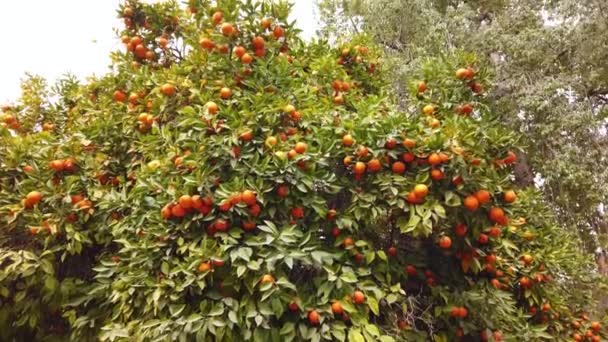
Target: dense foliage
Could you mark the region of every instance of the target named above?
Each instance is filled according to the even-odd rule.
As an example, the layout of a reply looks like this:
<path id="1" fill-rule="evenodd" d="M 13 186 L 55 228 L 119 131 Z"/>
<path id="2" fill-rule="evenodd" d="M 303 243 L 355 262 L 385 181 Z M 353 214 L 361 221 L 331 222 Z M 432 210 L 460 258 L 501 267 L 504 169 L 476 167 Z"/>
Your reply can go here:
<path id="1" fill-rule="evenodd" d="M 476 1 L 460 0 L 319 0 L 321 18 L 324 22 L 324 35 L 335 36 L 338 32 L 347 37 L 364 30 L 385 48 L 392 71 L 391 79 L 396 90 L 403 94 L 411 74 L 428 58 L 438 57 L 449 51 L 462 50 L 473 52 L 483 59 L 491 74 L 494 85 L 489 91 L 502 122 L 522 134 L 523 153 L 517 154 L 521 162 L 516 171 L 517 183 L 523 186 L 537 185 L 565 227 L 575 230 L 582 238 L 587 251 L 592 252 L 598 247 L 606 248 L 608 228 L 605 207 L 608 203 L 608 160 L 605 153 L 608 148 L 608 51 L 599 47 L 608 45 L 608 8 L 605 0 L 563 0 L 557 1 L 509 0 Z"/>
<path id="2" fill-rule="evenodd" d="M 120 33 L 126 49 L 113 54 L 113 72 L 82 85 L 69 77 L 49 92 L 41 79 L 27 81 L 21 101 L 3 109 L 0 136 L 0 340 L 112 341 L 155 340 L 239 341 L 338 340 L 360 341 L 537 340 L 546 338 L 599 340 L 602 324 L 590 321 L 584 311 L 593 307 L 590 292 L 597 285 L 592 262 L 580 253 L 578 237 L 560 228 L 539 193 L 516 188 L 512 180 L 516 134 L 503 126 L 487 95 L 487 73 L 471 54 L 427 61 L 411 77 L 419 81 L 408 91 L 410 111 L 397 108 L 378 48 L 361 38 L 335 48 L 323 42 L 303 43 L 287 17 L 290 7 L 284 3 L 227 0 L 213 6 L 207 1 L 190 1 L 185 9 L 172 2 L 147 5 L 130 0 L 118 10 L 126 25 Z"/>

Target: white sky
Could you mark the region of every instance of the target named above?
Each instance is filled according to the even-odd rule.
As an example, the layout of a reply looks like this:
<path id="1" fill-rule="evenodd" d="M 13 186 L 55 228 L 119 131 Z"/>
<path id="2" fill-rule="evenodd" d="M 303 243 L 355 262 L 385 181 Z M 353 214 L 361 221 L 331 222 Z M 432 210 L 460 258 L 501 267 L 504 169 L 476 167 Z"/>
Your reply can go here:
<path id="1" fill-rule="evenodd" d="M 116 10 L 121 0 L 0 0 L 0 32 L 3 32 L 2 47 L 0 54 L 0 103 L 15 101 L 20 94 L 20 80 L 26 72 L 43 76 L 51 83 L 65 73 L 70 72 L 82 79 L 91 74 L 103 74 L 108 68 L 110 51 L 121 48 L 121 42 L 114 36 L 113 28 L 122 26 L 120 20 L 116 18 Z M 298 23 L 298 27 L 304 31 L 303 38 L 313 37 L 317 25 L 313 0 L 292 0 L 295 4 L 292 16 Z"/>

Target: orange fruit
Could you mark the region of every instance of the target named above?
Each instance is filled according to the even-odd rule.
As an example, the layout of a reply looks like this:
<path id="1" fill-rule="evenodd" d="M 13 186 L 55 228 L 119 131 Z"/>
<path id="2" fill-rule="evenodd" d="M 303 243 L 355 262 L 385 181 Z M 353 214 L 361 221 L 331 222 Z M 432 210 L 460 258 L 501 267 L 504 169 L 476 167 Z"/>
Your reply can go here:
<path id="1" fill-rule="evenodd" d="M 116 102 L 125 102 L 127 97 L 126 98 L 126 94 L 120 90 L 116 90 L 113 94 L 113 100 Z M 6 119 L 5 120 L 6 122 Z"/>
<path id="2" fill-rule="evenodd" d="M 366 167 L 367 167 L 365 163 L 360 161 L 356 163 L 353 170 L 354 174 L 359 175 L 365 173 Z"/>
<path id="3" fill-rule="evenodd" d="M 498 223 L 502 223 L 504 218 L 505 218 L 505 214 L 503 210 L 503 209 L 496 207 L 492 207 L 489 212 L 489 218 L 494 222 Z"/>
<path id="4" fill-rule="evenodd" d="M 429 191 L 427 185 L 423 184 L 416 184 L 414 188 L 414 194 L 415 194 L 417 198 L 422 198 L 426 197 Z"/>
<path id="5" fill-rule="evenodd" d="M 184 209 L 189 209 L 193 207 L 193 204 L 192 197 L 188 195 L 184 195 L 180 197 L 178 201 L 179 205 Z"/>
<path id="6" fill-rule="evenodd" d="M 423 93 L 427 90 L 427 86 L 426 82 L 422 81 L 419 81 L 417 89 L 418 89 L 418 93 Z"/>
<path id="7" fill-rule="evenodd" d="M 242 46 L 237 46 L 233 49 L 233 53 L 239 58 L 241 58 L 246 52 L 245 48 Z"/>
<path id="8" fill-rule="evenodd" d="M 246 53 L 241 57 L 241 62 L 244 64 L 251 64 L 253 60 L 253 58 L 250 54 Z"/>
<path id="9" fill-rule="evenodd" d="M 214 48 L 215 46 L 214 42 L 211 39 L 207 38 L 201 38 L 199 41 L 200 46 L 205 49 L 210 50 Z"/>
<path id="10" fill-rule="evenodd" d="M 342 139 L 343 145 L 349 147 L 353 145 L 354 141 L 353 136 L 349 134 L 345 134 Z"/>
<path id="11" fill-rule="evenodd" d="M 430 165 L 435 166 L 439 165 L 442 161 L 438 153 L 431 153 L 428 158 L 428 161 Z"/>
<path id="12" fill-rule="evenodd" d="M 36 191 L 32 191 L 27 194 L 25 198 L 25 207 L 27 208 L 31 208 L 37 204 L 41 201 L 43 196 L 41 192 Z"/>
<path id="13" fill-rule="evenodd" d="M 338 301 L 336 301 L 331 305 L 332 313 L 336 315 L 340 315 L 344 312 L 340 302 Z"/>
<path id="14" fill-rule="evenodd" d="M 367 157 L 369 153 L 369 149 L 368 148 L 364 146 L 360 146 L 357 151 L 357 155 L 359 158 L 363 158 Z"/>
<path id="15" fill-rule="evenodd" d="M 256 204 L 256 195 L 253 191 L 249 190 L 246 190 L 242 192 L 242 201 L 246 204 L 250 206 Z"/>
<path id="16" fill-rule="evenodd" d="M 211 270 L 211 263 L 209 262 L 201 262 L 198 267 L 197 269 L 199 273 L 202 273 L 207 272 Z"/>
<path id="17" fill-rule="evenodd" d="M 315 326 L 319 325 L 320 321 L 319 315 L 317 311 L 315 310 L 313 310 L 309 312 L 307 316 L 308 320 L 311 325 Z"/>
<path id="18" fill-rule="evenodd" d="M 508 190 L 503 194 L 503 198 L 505 202 L 510 203 L 514 203 L 517 198 L 516 193 L 512 190 Z"/>
<path id="19" fill-rule="evenodd" d="M 448 249 L 451 247 L 452 243 L 451 238 L 447 236 L 442 236 L 439 240 L 439 246 L 443 249 Z"/>
<path id="20" fill-rule="evenodd" d="M 210 101 L 206 103 L 206 107 L 209 114 L 213 114 L 212 115 L 217 113 L 219 109 L 218 105 L 214 102 Z"/>
<path id="21" fill-rule="evenodd" d="M 180 218 L 186 215 L 186 212 L 184 208 L 179 204 L 176 205 L 171 208 L 172 217 L 173 216 Z"/>
<path id="22" fill-rule="evenodd" d="M 261 284 L 269 284 L 267 283 L 273 284 L 275 280 L 273 276 L 269 274 L 264 274 L 260 281 Z"/>
<path id="23" fill-rule="evenodd" d="M 216 11 L 218 12 L 213 13 L 212 18 L 212 22 L 216 25 L 218 25 L 223 19 L 223 13 L 220 11 Z"/>
<path id="24" fill-rule="evenodd" d="M 404 174 L 406 170 L 406 165 L 402 162 L 398 161 L 394 163 L 393 163 L 391 167 L 392 172 L 399 174 Z"/>
<path id="25" fill-rule="evenodd" d="M 235 30 L 234 26 L 232 24 L 228 23 L 223 23 L 221 26 L 221 31 L 224 36 L 230 36 L 234 34 Z"/>
<path id="26" fill-rule="evenodd" d="M 252 39 L 252 44 L 255 49 L 260 49 L 264 48 L 265 43 L 264 38 L 260 36 L 257 36 Z"/>
<path id="27" fill-rule="evenodd" d="M 166 96 L 174 96 L 176 93 L 176 87 L 173 85 L 168 83 L 161 85 L 161 93 Z"/>
<path id="28" fill-rule="evenodd" d="M 307 144 L 303 142 L 299 142 L 295 144 L 294 150 L 299 154 L 303 154 L 306 152 L 307 148 Z"/>
<path id="29" fill-rule="evenodd" d="M 381 170 L 382 168 L 381 162 L 377 159 L 373 159 L 369 161 L 367 166 L 370 172 L 377 172 Z"/>
<path id="30" fill-rule="evenodd" d="M 260 26 L 261 26 L 263 30 L 265 30 L 269 29 L 272 23 L 272 20 L 268 18 L 262 18 L 260 22 Z"/>
<path id="31" fill-rule="evenodd" d="M 416 145 L 416 141 L 412 139 L 408 138 L 407 138 L 403 140 L 403 146 L 410 149 L 414 148 Z"/>
<path id="32" fill-rule="evenodd" d="M 226 87 L 222 87 L 220 90 L 220 97 L 223 99 L 227 99 L 231 97 L 232 93 L 231 89 Z"/>
<path id="33" fill-rule="evenodd" d="M 244 132 L 239 135 L 239 138 L 244 141 L 251 141 L 253 138 L 253 131 L 250 129 L 246 129 Z"/>
<path id="34" fill-rule="evenodd" d="M 444 175 L 444 174 L 441 170 L 437 169 L 432 169 L 431 172 L 431 179 L 435 181 L 439 181 L 443 179 Z"/>
<path id="35" fill-rule="evenodd" d="M 278 39 L 284 36 L 285 31 L 283 27 L 277 25 L 273 30 L 273 36 Z"/>
<path id="36" fill-rule="evenodd" d="M 489 202 L 491 198 L 491 196 L 490 192 L 484 189 L 477 191 L 474 195 L 477 199 L 478 200 L 480 205 L 482 205 Z"/>
<path id="37" fill-rule="evenodd" d="M 432 115 L 435 111 L 435 106 L 430 104 L 428 104 L 423 107 L 423 113 L 426 115 Z"/>
<path id="38" fill-rule="evenodd" d="M 468 210 L 473 211 L 477 210 L 479 206 L 479 202 L 477 198 L 471 195 L 468 195 L 464 200 L 464 205 Z"/>
<path id="39" fill-rule="evenodd" d="M 356 290 L 353 294 L 353 300 L 355 304 L 363 304 L 365 300 L 365 296 L 363 293 L 363 292 Z"/>

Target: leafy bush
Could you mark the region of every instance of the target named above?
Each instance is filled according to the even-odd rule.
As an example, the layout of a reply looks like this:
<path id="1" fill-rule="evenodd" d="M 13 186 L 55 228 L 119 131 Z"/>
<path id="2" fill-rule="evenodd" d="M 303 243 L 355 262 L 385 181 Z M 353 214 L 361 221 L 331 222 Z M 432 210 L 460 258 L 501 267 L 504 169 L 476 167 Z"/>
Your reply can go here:
<path id="1" fill-rule="evenodd" d="M 4 109 L 0 143 L 0 244 L 0 335 L 3 340 L 199 340 L 203 341 L 370 340 L 503 340 L 570 339 L 575 332 L 599 337 L 600 325 L 578 315 L 591 306 L 590 293 L 596 282 L 591 261 L 579 253 L 577 239 L 556 227 L 552 214 L 534 191 L 516 191 L 510 181 L 517 135 L 499 125 L 483 92 L 488 83 L 484 70 L 467 54 L 429 61 L 412 83 L 411 112 L 398 112 L 385 81 L 378 50 L 362 38 L 336 48 L 321 42 L 303 43 L 288 20 L 288 4 L 245 1 L 224 1 L 218 6 L 192 0 L 186 12 L 173 2 L 151 5 L 130 1 L 118 11 L 127 26 L 121 33 L 127 51 L 113 53 L 113 72 L 82 85 L 68 78 L 48 94 L 41 79 L 31 79 L 19 104 Z"/>

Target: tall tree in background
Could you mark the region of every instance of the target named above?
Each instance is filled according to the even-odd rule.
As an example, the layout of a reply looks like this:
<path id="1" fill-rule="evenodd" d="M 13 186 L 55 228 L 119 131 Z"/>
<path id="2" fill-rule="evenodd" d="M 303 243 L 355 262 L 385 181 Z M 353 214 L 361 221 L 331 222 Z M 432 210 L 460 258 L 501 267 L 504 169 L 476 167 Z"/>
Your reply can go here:
<path id="1" fill-rule="evenodd" d="M 516 170 L 517 183 L 523 186 L 538 184 L 566 227 L 578 229 L 589 252 L 604 243 L 608 229 L 604 206 L 608 201 L 608 138 L 606 134 L 608 97 L 608 6 L 604 0 L 579 0 L 552 1 L 518 0 L 475 1 L 453 0 L 319 0 L 324 35 L 330 36 L 340 32 L 347 36 L 363 30 L 385 47 L 397 92 L 401 94 L 407 91 L 412 71 L 428 58 L 441 55 L 451 50 L 471 51 L 488 61 L 496 85 L 489 94 L 496 100 L 494 107 L 502 122 L 522 133 L 525 148 L 519 155 L 520 163 Z"/>

